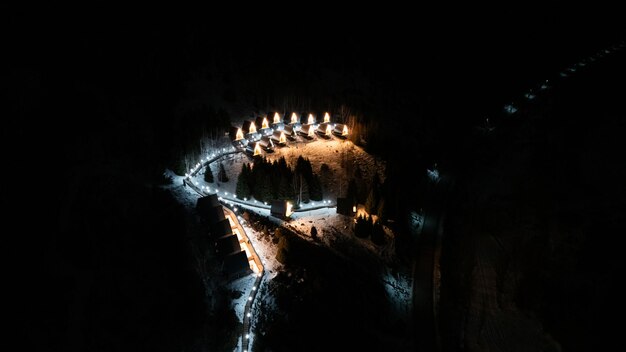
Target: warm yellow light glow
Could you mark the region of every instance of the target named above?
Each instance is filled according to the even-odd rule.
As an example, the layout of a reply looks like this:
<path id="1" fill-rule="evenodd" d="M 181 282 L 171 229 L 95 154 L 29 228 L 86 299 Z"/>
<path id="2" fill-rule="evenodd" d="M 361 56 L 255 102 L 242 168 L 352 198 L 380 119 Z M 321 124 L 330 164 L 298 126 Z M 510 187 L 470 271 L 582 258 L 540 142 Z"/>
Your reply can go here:
<path id="1" fill-rule="evenodd" d="M 250 260 L 249 263 L 249 265 L 252 270 L 255 274 L 259 273 L 260 271 L 255 261 L 254 260 Z"/>
<path id="2" fill-rule="evenodd" d="M 228 220 L 231 227 L 235 227 L 235 224 L 233 220 L 230 215 L 227 215 L 226 217 Z"/>
<path id="3" fill-rule="evenodd" d="M 249 133 L 255 133 L 257 132 L 256 127 L 254 123 L 255 122 L 251 122 L 249 129 Z"/>
<path id="4" fill-rule="evenodd" d="M 251 252 L 247 244 L 248 243 L 242 242 L 244 243 L 240 243 L 240 246 L 241 250 L 245 251 L 247 258 L 250 259 L 252 257 Z"/>
<path id="5" fill-rule="evenodd" d="M 328 136 L 330 136 L 332 131 L 331 125 L 329 124 L 327 125 L 326 126 L 325 134 Z"/>
<path id="6" fill-rule="evenodd" d="M 291 118 L 291 123 L 294 124 L 298 122 L 297 120 L 298 120 L 296 113 L 294 113 L 296 112 L 292 113 Z"/>
<path id="7" fill-rule="evenodd" d="M 309 137 L 313 137 L 314 135 L 314 129 L 309 126 L 308 131 L 308 135 Z"/>
<path id="8" fill-rule="evenodd" d="M 236 136 L 235 140 L 239 140 L 243 139 L 244 135 L 243 137 L 243 133 L 241 129 L 242 128 L 238 128 L 236 135 Z"/>
<path id="9" fill-rule="evenodd" d="M 309 114 L 308 117 L 308 124 L 314 124 L 314 118 L 312 114 Z"/>
<path id="10" fill-rule="evenodd" d="M 240 243 L 245 241 L 243 237 L 239 231 L 238 229 L 234 229 L 233 232 L 237 237 Z"/>
<path id="11" fill-rule="evenodd" d="M 286 143 L 286 137 L 284 132 L 282 130 L 279 137 L 279 143 L 284 144 L 282 143 Z"/>
<path id="12" fill-rule="evenodd" d="M 330 116 L 328 112 L 326 112 L 324 116 L 324 123 L 329 123 L 330 121 Z"/>
<path id="13" fill-rule="evenodd" d="M 353 206 L 353 213 L 356 213 L 357 211 L 357 207 L 355 206 Z"/>
<path id="14" fill-rule="evenodd" d="M 256 142 L 255 145 L 254 151 L 253 155 L 256 156 L 256 155 L 260 155 L 262 151 L 259 142 Z"/>
<path id="15" fill-rule="evenodd" d="M 277 111 L 274 115 L 273 119 L 273 123 L 276 124 L 278 124 L 280 121 L 280 116 L 278 112 Z"/>
<path id="16" fill-rule="evenodd" d="M 287 202 L 286 205 L 286 211 L 285 215 L 286 217 L 290 217 L 293 213 L 292 209 L 293 205 L 292 206 L 291 202 Z"/>
<path id="17" fill-rule="evenodd" d="M 269 127 L 267 118 L 265 116 L 263 119 L 261 128 L 264 129 L 268 128 Z"/>
<path id="18" fill-rule="evenodd" d="M 348 130 L 347 125 L 344 125 L 342 132 L 342 136 L 344 136 L 348 135 Z"/>

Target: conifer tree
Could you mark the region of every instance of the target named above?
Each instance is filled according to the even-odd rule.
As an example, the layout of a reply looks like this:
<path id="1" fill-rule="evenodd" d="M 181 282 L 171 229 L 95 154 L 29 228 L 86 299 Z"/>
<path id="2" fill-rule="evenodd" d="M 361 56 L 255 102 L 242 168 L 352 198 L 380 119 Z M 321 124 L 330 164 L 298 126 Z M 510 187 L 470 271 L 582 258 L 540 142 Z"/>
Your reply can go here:
<path id="1" fill-rule="evenodd" d="M 236 190 L 236 194 L 237 198 L 242 199 L 247 198 L 247 199 L 251 198 L 252 192 L 249 180 L 251 176 L 250 170 L 248 164 L 244 164 L 242 167 L 242 170 L 238 177 L 237 181 Z"/>
<path id="2" fill-rule="evenodd" d="M 209 164 L 205 167 L 204 180 L 205 182 L 209 183 L 213 183 L 214 181 L 214 179 L 212 171 Z"/>
<path id="3" fill-rule="evenodd" d="M 221 182 L 228 182 L 229 180 L 229 178 L 227 176 L 223 163 L 220 163 L 220 167 L 218 175 L 218 180 Z"/>

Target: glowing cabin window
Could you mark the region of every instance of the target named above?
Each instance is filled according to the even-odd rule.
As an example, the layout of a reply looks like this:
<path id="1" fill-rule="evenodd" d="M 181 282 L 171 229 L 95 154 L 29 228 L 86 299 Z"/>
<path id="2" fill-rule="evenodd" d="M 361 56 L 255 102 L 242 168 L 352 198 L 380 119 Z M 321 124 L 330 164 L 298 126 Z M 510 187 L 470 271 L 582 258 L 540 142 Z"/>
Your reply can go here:
<path id="1" fill-rule="evenodd" d="M 326 127 L 325 134 L 328 136 L 330 136 L 332 131 L 330 124 L 329 123 Z"/>
<path id="2" fill-rule="evenodd" d="M 265 116 L 263 119 L 261 128 L 263 129 L 267 129 L 269 127 L 267 118 Z"/>
<path id="3" fill-rule="evenodd" d="M 276 112 L 274 115 L 273 119 L 273 123 L 276 124 L 280 123 L 280 115 Z"/>
<path id="4" fill-rule="evenodd" d="M 257 142 L 256 141 L 253 155 L 256 156 L 256 155 L 260 155 L 262 151 L 259 143 Z"/>
<path id="5" fill-rule="evenodd" d="M 249 263 L 249 265 L 252 271 L 256 274 L 260 272 L 260 271 L 255 261 L 254 260 L 250 260 Z"/>
<path id="6" fill-rule="evenodd" d="M 326 112 L 324 116 L 324 123 L 329 123 L 330 121 L 330 116 L 328 112 Z"/>
<path id="7" fill-rule="evenodd" d="M 308 124 L 314 124 L 314 118 L 312 114 L 309 114 L 308 117 Z"/>
<path id="8" fill-rule="evenodd" d="M 229 222 L 229 223 L 231 227 L 231 228 L 236 226 L 233 220 L 230 215 L 227 215 L 226 217 Z"/>
<path id="9" fill-rule="evenodd" d="M 239 242 L 242 243 L 240 242 L 245 242 L 244 238 L 243 237 L 239 231 L 238 229 L 234 229 L 233 232 L 237 237 Z"/>
<path id="10" fill-rule="evenodd" d="M 347 125 L 344 125 L 342 132 L 342 136 L 344 136 L 348 135 L 348 130 Z"/>
<path id="11" fill-rule="evenodd" d="M 286 217 L 290 217 L 293 213 L 292 209 L 293 205 L 289 202 L 287 202 L 286 205 L 286 210 L 285 215 Z"/>
<path id="12" fill-rule="evenodd" d="M 286 143 L 286 138 L 285 133 L 281 131 L 279 138 L 279 143 L 283 144 Z"/>
<path id="13" fill-rule="evenodd" d="M 256 127 L 254 123 L 255 122 L 251 122 L 249 129 L 249 133 L 255 133 L 257 132 Z"/>
<path id="14" fill-rule="evenodd" d="M 357 207 L 355 206 L 354 205 L 352 209 L 353 213 L 356 213 L 357 211 Z"/>
<path id="15" fill-rule="evenodd" d="M 251 252 L 247 244 L 247 243 L 243 242 L 245 243 L 240 243 L 240 248 L 245 251 L 247 257 L 249 260 L 252 256 Z"/>
<path id="16" fill-rule="evenodd" d="M 238 128 L 237 133 L 236 131 L 236 136 L 235 140 L 240 140 L 244 138 L 243 132 L 241 128 Z"/>
<path id="17" fill-rule="evenodd" d="M 296 113 L 294 113 L 296 112 L 292 113 L 291 118 L 291 123 L 294 124 L 298 122 L 297 120 L 298 120 Z"/>

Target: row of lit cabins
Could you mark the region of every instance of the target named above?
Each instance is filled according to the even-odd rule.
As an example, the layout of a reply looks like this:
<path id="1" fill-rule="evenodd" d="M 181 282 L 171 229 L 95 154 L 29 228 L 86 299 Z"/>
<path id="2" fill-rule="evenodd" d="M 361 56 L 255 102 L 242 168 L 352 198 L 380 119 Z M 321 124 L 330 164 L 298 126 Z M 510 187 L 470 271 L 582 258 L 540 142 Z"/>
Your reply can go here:
<path id="1" fill-rule="evenodd" d="M 235 127 L 231 127 L 230 136 L 233 143 L 236 147 L 245 147 L 246 151 L 254 155 L 260 155 L 262 150 L 271 151 L 277 146 L 286 146 L 289 141 L 295 141 L 298 135 L 308 140 L 315 140 L 315 134 L 325 139 L 330 139 L 334 135 L 340 138 L 347 138 L 348 134 L 348 128 L 346 124 L 331 123 L 329 113 L 325 113 L 323 122 L 318 124 L 314 115 L 309 113 L 305 123 L 301 123 L 296 112 L 292 113 L 290 118 L 287 122 L 282 120 L 280 115 L 277 111 L 273 117 L 271 125 L 266 116 L 260 116 L 255 121 L 249 120 L 245 120 L 241 128 Z"/>

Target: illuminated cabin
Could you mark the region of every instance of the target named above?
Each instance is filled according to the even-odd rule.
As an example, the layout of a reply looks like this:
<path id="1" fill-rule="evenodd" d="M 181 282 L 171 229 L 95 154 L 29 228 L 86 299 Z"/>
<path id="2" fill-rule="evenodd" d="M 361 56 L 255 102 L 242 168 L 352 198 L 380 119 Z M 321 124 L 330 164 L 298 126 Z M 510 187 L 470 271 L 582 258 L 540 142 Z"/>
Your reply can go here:
<path id="1" fill-rule="evenodd" d="M 209 229 L 212 237 L 217 239 L 222 237 L 227 236 L 233 235 L 232 228 L 228 219 L 225 219 L 211 224 L 210 225 Z"/>
<path id="2" fill-rule="evenodd" d="M 287 139 L 292 141 L 296 140 L 297 135 L 297 131 L 293 126 L 289 125 L 286 125 L 283 131 L 284 132 Z"/>
<path id="3" fill-rule="evenodd" d="M 240 250 L 240 251 L 232 254 L 225 257 L 223 263 L 223 274 L 233 279 L 245 276 L 252 272 L 248 260 L 247 256 L 245 252 Z"/>
<path id="4" fill-rule="evenodd" d="M 292 202 L 281 200 L 271 202 L 271 207 L 270 211 L 271 215 L 277 218 L 282 219 L 288 219 L 293 213 L 293 207 Z"/>
<path id="5" fill-rule="evenodd" d="M 245 134 L 257 133 L 257 130 L 256 125 L 254 121 L 246 120 L 243 124 L 242 129 Z"/>
<path id="6" fill-rule="evenodd" d="M 255 274 L 258 274 L 260 272 L 259 268 L 254 260 L 251 260 L 249 261 L 250 265 L 249 265 L 252 270 Z"/>
<path id="7" fill-rule="evenodd" d="M 273 133 L 272 137 L 272 141 L 273 141 L 275 145 L 282 146 L 286 146 L 287 144 L 287 137 L 284 130 L 275 130 Z"/>
<path id="8" fill-rule="evenodd" d="M 327 139 L 331 138 L 332 134 L 332 127 L 330 123 L 321 123 L 316 130 L 316 133 L 322 137 Z"/>
<path id="9" fill-rule="evenodd" d="M 295 112 L 291 115 L 288 125 L 292 127 L 295 131 L 298 131 L 301 127 L 302 124 L 300 123 L 299 118 Z"/>
<path id="10" fill-rule="evenodd" d="M 245 238 L 242 235 L 238 229 L 233 229 L 233 233 L 238 239 L 240 243 L 245 242 Z"/>
<path id="11" fill-rule="evenodd" d="M 217 254 L 223 257 L 239 252 L 241 249 L 238 239 L 235 235 L 227 235 L 229 236 L 224 236 L 215 240 L 215 249 Z"/>
<path id="12" fill-rule="evenodd" d="M 265 137 L 262 137 L 258 144 L 261 148 L 267 152 L 273 152 L 274 150 L 274 144 L 272 140 L 273 139 L 268 136 L 263 136 Z"/>
<path id="13" fill-rule="evenodd" d="M 274 112 L 273 120 L 271 126 L 271 127 L 274 131 L 279 130 L 283 130 L 285 125 L 284 124 L 280 115 L 277 111 L 275 114 Z"/>
<path id="14" fill-rule="evenodd" d="M 242 129 L 237 127 L 231 126 L 229 130 L 229 137 L 234 146 L 239 147 L 240 147 L 244 146 L 247 142 L 245 138 L 244 139 L 244 134 Z"/>
<path id="15" fill-rule="evenodd" d="M 294 125 L 299 123 L 299 119 L 296 113 L 294 112 L 293 112 L 290 117 L 289 125 Z"/>
<path id="16" fill-rule="evenodd" d="M 223 220 L 224 218 L 224 214 L 218 199 L 217 195 L 211 194 L 212 195 L 205 196 L 198 198 L 196 205 L 196 210 L 200 216 L 203 222 L 211 223 Z M 214 210 L 214 208 L 218 208 L 218 210 Z"/>
<path id="17" fill-rule="evenodd" d="M 300 135 L 308 139 L 314 139 L 315 131 L 315 126 L 313 125 L 306 124 L 302 126 L 302 127 L 298 132 Z"/>
<path id="18" fill-rule="evenodd" d="M 229 223 L 231 227 L 231 228 L 236 226 L 236 224 L 233 220 L 230 214 L 226 214 L 225 216 Z"/>
<path id="19" fill-rule="evenodd" d="M 242 129 L 244 136 L 248 141 L 256 141 L 260 139 L 261 135 L 262 134 L 258 133 L 257 128 L 255 122 L 249 120 L 245 120 L 243 124 Z"/>
<path id="20" fill-rule="evenodd" d="M 243 242 L 241 242 L 240 244 L 239 242 L 240 250 L 241 250 L 245 252 L 249 262 L 252 257 L 252 252 L 249 247 L 247 243 Z"/>
<path id="21" fill-rule="evenodd" d="M 349 133 L 347 125 L 343 124 L 335 124 L 335 126 L 332 132 L 334 134 L 337 136 L 344 138 L 348 138 L 347 137 Z"/>
<path id="22" fill-rule="evenodd" d="M 330 123 L 330 116 L 328 112 L 326 112 L 324 116 L 324 118 L 323 122 L 326 123 Z"/>
<path id="23" fill-rule="evenodd" d="M 260 116 L 256 118 L 255 125 L 257 128 L 257 132 L 261 134 L 263 136 L 267 136 L 272 134 L 272 130 L 270 127 L 268 119 L 266 116 Z"/>
<path id="24" fill-rule="evenodd" d="M 249 143 L 246 147 L 246 153 L 253 156 L 261 155 L 262 153 L 262 149 L 260 143 L 261 142 L 252 142 L 254 143 Z"/>

